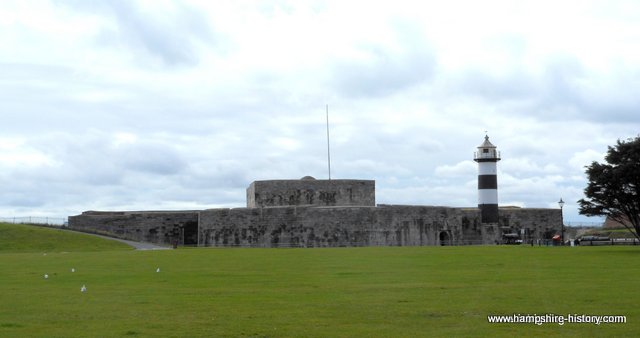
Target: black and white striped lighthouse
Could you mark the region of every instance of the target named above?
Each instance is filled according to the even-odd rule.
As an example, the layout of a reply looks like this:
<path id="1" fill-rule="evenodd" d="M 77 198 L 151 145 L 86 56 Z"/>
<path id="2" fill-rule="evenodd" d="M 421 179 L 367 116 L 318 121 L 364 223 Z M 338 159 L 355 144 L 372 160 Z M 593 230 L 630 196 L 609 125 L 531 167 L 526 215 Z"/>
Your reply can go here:
<path id="1" fill-rule="evenodd" d="M 474 156 L 474 161 L 478 162 L 478 206 L 481 212 L 481 223 L 498 223 L 498 203 L 497 180 L 497 163 L 500 159 L 500 153 L 496 151 L 496 146 L 491 143 L 487 134 L 483 143 L 479 146 L 477 151 Z"/>

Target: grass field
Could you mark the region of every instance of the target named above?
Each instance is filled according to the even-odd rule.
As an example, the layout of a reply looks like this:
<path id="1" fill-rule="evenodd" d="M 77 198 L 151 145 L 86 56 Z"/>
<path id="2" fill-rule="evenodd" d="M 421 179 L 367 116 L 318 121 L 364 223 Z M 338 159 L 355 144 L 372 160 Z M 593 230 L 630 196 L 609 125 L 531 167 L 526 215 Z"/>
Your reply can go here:
<path id="1" fill-rule="evenodd" d="M 152 251 L 135 251 L 118 247 L 95 251 L 95 244 L 86 247 L 76 245 L 76 252 L 59 243 L 54 252 L 32 249 L 25 252 L 0 251 L 0 337 L 111 337 L 124 336 L 199 337 L 330 337 L 507 336 L 637 336 L 640 331 L 640 309 L 634 287 L 640 278 L 640 247 L 563 247 L 494 246 L 444 247 L 387 247 L 308 249 L 187 249 Z M 627 324 L 489 324 L 487 314 L 551 314 L 626 315 Z M 81 285 L 86 285 L 88 292 L 80 293 Z"/>
<path id="2" fill-rule="evenodd" d="M 58 252 L 95 251 L 118 250 L 132 250 L 130 246 L 119 242 L 106 240 L 88 235 L 75 233 L 54 228 L 48 228 L 39 226 L 19 224 L 8 224 L 0 223 L 0 253 L 11 252 L 11 253 L 22 252 Z"/>

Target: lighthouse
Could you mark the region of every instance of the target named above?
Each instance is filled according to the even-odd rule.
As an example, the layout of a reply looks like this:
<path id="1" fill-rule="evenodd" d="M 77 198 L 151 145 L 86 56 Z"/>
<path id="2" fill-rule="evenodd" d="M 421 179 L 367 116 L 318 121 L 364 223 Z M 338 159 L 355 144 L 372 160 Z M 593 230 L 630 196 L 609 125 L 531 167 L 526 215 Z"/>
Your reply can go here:
<path id="1" fill-rule="evenodd" d="M 483 143 L 477 147 L 478 151 L 474 154 L 474 159 L 478 164 L 478 206 L 481 212 L 481 223 L 498 223 L 498 203 L 497 180 L 497 163 L 500 159 L 500 153 L 496 151 L 496 146 L 489 141 L 487 134 Z"/>

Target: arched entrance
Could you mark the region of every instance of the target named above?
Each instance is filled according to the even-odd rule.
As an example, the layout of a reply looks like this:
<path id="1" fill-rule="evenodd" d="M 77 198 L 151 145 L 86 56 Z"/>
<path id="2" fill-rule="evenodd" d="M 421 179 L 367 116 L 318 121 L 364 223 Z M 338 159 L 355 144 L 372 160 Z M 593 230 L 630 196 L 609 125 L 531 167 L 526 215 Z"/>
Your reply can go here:
<path id="1" fill-rule="evenodd" d="M 446 231 L 441 231 L 439 235 L 440 245 L 442 246 L 451 245 L 451 238 L 448 232 Z"/>
<path id="2" fill-rule="evenodd" d="M 182 231 L 182 244 L 186 246 L 198 246 L 198 222 L 194 221 L 189 221 L 184 224 Z"/>

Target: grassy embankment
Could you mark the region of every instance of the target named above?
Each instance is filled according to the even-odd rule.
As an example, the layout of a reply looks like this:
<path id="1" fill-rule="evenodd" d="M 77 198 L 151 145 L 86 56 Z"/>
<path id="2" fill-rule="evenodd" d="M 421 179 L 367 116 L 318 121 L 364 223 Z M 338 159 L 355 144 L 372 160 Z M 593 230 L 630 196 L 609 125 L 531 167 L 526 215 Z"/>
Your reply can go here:
<path id="1" fill-rule="evenodd" d="M 640 278 L 640 248 L 631 246 L 599 247 L 537 247 L 521 246 L 333 248 L 327 249 L 188 249 L 153 251 L 115 250 L 123 247 L 98 249 L 99 243 L 69 247 L 44 240 L 39 244 L 29 244 L 30 250 L 3 250 L 0 254 L 0 336 L 84 337 L 131 336 L 193 337 L 200 336 L 303 337 L 340 336 L 410 337 L 423 336 L 636 336 L 640 329 L 640 308 L 633 287 Z M 627 324 L 543 324 L 488 324 L 487 314 L 554 314 L 627 315 Z M 20 248 L 2 239 L 3 246 Z M 79 292 L 82 285 L 87 285 L 87 293 Z M 52 250 L 38 249 L 49 246 Z"/>
<path id="2" fill-rule="evenodd" d="M 81 234 L 54 228 L 50 228 L 31 225 L 17 224 L 8 224 L 0 223 L 0 253 L 37 252 L 73 252 L 96 251 L 121 250 L 132 250 L 130 246 L 119 242 L 107 240 L 84 234 Z"/>
<path id="3" fill-rule="evenodd" d="M 618 238 L 627 238 L 629 239 L 636 238 L 634 233 L 631 233 L 628 229 L 624 228 L 616 228 L 612 229 L 604 228 L 594 229 L 586 232 L 581 236 L 595 236 L 613 238 L 617 239 Z"/>

